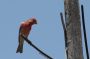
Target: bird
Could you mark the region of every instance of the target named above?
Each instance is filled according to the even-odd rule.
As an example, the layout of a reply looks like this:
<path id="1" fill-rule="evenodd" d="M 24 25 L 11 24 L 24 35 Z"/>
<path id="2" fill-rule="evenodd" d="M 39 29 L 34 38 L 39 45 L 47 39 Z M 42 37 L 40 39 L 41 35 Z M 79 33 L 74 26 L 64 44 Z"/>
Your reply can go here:
<path id="1" fill-rule="evenodd" d="M 32 25 L 37 24 L 37 20 L 35 18 L 31 18 L 25 21 L 21 22 L 19 30 L 18 41 L 19 43 L 17 48 L 16 53 L 23 53 L 23 49 L 24 39 L 20 34 L 22 34 L 27 38 L 30 33 L 31 29 L 32 29 Z"/>

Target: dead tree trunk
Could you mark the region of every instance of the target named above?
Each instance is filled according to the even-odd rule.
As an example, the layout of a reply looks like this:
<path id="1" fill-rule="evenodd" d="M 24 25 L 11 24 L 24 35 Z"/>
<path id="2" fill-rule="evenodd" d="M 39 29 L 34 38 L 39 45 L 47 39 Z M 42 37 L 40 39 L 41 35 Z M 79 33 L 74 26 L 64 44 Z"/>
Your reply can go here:
<path id="1" fill-rule="evenodd" d="M 67 37 L 67 43 L 66 41 L 67 45 L 67 53 L 68 51 L 67 55 L 68 53 L 67 59 L 83 59 L 83 53 L 82 46 L 82 42 L 81 29 L 80 15 L 79 6 L 79 0 L 64 0 L 65 12 L 65 21 L 66 25 Z"/>

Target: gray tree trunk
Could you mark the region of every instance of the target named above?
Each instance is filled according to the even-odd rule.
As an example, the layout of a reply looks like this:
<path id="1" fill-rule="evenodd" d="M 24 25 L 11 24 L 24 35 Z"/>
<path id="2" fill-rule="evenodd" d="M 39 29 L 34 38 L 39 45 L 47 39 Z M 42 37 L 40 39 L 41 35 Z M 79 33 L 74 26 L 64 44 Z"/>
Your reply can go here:
<path id="1" fill-rule="evenodd" d="M 79 6 L 79 0 L 64 0 L 65 12 L 65 20 L 66 24 L 67 36 L 67 49 L 68 55 L 68 59 L 83 59 L 83 53 L 82 46 L 82 42 L 81 29 L 80 15 Z"/>

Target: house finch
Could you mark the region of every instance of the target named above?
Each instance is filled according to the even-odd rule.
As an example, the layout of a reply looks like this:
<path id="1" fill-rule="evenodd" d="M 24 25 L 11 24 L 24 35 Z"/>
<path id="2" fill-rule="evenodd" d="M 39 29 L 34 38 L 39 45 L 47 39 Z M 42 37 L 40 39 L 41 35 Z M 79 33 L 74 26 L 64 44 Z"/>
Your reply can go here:
<path id="1" fill-rule="evenodd" d="M 22 34 L 26 37 L 28 37 L 29 33 L 31 29 L 32 25 L 37 24 L 37 22 L 35 18 L 30 18 L 32 19 L 29 19 L 21 23 L 19 31 L 19 35 L 18 40 L 19 43 L 16 53 L 19 53 L 17 52 L 22 53 L 23 51 L 23 46 L 24 40 L 20 34 Z"/>

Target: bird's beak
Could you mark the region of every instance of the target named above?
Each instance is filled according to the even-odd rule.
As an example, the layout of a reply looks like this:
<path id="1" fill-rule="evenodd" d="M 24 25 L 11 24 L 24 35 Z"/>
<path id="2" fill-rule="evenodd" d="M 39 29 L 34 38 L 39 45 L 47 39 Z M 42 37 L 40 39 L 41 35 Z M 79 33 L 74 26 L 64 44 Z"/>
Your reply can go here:
<path id="1" fill-rule="evenodd" d="M 37 22 L 34 23 L 37 24 Z"/>

